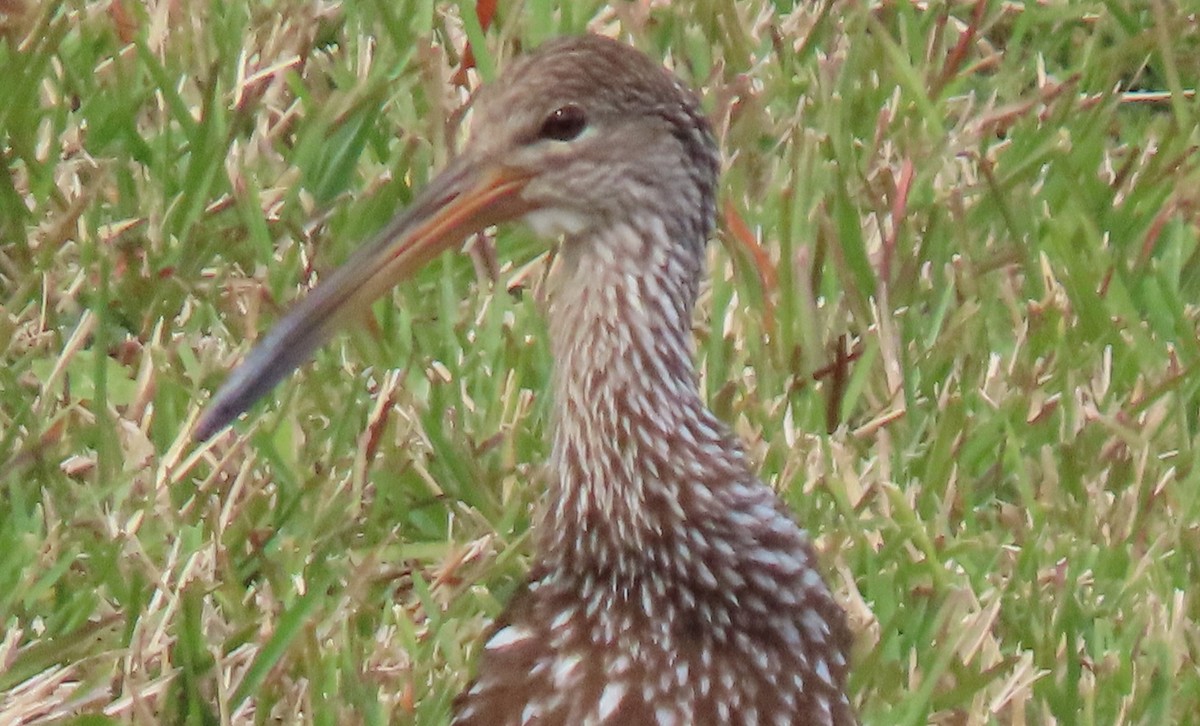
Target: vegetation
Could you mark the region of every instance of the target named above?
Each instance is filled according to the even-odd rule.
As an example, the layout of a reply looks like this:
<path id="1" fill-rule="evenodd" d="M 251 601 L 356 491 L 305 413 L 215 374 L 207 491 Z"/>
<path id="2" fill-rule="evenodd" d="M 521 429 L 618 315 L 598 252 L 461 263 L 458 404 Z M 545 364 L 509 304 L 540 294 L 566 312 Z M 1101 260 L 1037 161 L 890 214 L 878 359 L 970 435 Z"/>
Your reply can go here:
<path id="1" fill-rule="evenodd" d="M 592 30 L 628 39 L 702 89 L 727 157 L 720 230 L 695 327 L 703 391 L 816 538 L 830 580 L 859 634 L 853 690 L 866 723 L 1164 723 L 1192 721 L 1200 711 L 1200 112 L 1196 97 L 1200 26 L 1188 0 L 889 2 L 510 3 L 491 13 L 491 3 L 0 0 L 0 722 L 16 725 L 79 717 L 86 723 L 441 723 L 470 674 L 480 635 L 523 576 L 547 452 L 549 358 L 541 313 L 550 254 L 516 226 L 435 262 L 230 431 L 203 446 L 189 440 L 199 409 L 255 339 L 308 287 L 382 224 L 448 159 L 470 91 L 516 53 L 556 34 Z"/>

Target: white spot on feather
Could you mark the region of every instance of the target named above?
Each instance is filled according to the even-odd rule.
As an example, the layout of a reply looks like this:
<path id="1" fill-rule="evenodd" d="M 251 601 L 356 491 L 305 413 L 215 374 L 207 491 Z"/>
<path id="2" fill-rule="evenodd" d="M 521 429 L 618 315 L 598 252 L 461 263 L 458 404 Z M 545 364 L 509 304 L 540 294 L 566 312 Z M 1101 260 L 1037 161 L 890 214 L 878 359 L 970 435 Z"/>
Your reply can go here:
<path id="1" fill-rule="evenodd" d="M 598 706 L 598 716 L 600 721 L 604 721 L 610 718 L 618 709 L 626 693 L 627 689 L 626 685 L 621 682 L 610 682 L 605 687 L 601 695 Z"/>
<path id="2" fill-rule="evenodd" d="M 571 676 L 582 660 L 582 656 L 576 653 L 572 653 L 561 657 L 557 659 L 552 670 L 552 678 L 555 688 L 561 689 L 566 687 Z"/>
<path id="3" fill-rule="evenodd" d="M 551 630 L 557 630 L 565 626 L 571 619 L 574 612 L 573 609 L 567 609 L 558 613 L 553 619 L 550 624 Z"/>
<path id="4" fill-rule="evenodd" d="M 818 659 L 814 669 L 818 678 L 831 687 L 835 686 L 834 685 L 829 668 L 825 660 L 823 659 Z"/>
<path id="5" fill-rule="evenodd" d="M 541 710 L 537 703 L 529 703 L 524 708 L 521 715 L 521 724 L 528 724 L 532 723 L 541 716 Z"/>
<path id="6" fill-rule="evenodd" d="M 534 634 L 527 629 L 512 625 L 510 625 L 496 632 L 486 644 L 484 649 L 493 650 L 503 649 L 528 639 Z"/>

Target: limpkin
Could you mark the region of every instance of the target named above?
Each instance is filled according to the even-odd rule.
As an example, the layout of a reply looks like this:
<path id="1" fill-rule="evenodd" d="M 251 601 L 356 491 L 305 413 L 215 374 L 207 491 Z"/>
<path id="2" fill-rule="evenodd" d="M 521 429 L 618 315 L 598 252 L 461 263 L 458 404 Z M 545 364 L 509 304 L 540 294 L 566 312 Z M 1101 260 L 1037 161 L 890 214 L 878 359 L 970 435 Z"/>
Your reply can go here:
<path id="1" fill-rule="evenodd" d="M 752 473 L 739 442 L 703 404 L 697 389 L 689 327 L 714 216 L 720 153 L 696 97 L 675 76 L 639 52 L 617 41 L 591 35 L 554 40 L 516 62 L 476 98 L 470 143 L 410 206 L 302 301 L 264 339 L 218 393 L 196 429 L 201 440 L 223 427 L 311 354 L 347 310 L 360 309 L 425 262 L 479 230 L 508 220 L 523 220 L 540 236 L 560 240 L 558 279 L 549 308 L 556 408 L 547 502 L 526 587 L 509 603 L 483 647 L 476 679 L 454 703 L 456 724 L 844 724 L 856 721 L 845 692 L 850 638 L 843 613 L 819 573 L 810 541 L 772 491 Z"/>

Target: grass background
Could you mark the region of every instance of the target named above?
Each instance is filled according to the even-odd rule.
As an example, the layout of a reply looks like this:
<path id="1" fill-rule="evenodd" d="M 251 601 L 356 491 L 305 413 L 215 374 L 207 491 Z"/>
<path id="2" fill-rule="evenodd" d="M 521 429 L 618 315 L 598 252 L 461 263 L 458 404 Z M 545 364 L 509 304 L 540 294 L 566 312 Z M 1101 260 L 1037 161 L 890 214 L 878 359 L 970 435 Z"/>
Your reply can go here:
<path id="1" fill-rule="evenodd" d="M 390 218 L 449 156 L 468 92 L 514 54 L 558 33 L 592 30 L 620 36 L 670 65 L 703 93 L 726 152 L 722 219 L 695 328 L 705 398 L 741 434 L 762 471 L 818 539 L 827 573 L 858 634 L 853 693 L 866 723 L 1189 723 L 1200 715 L 1200 439 L 1200 162 L 1196 79 L 1200 72 L 1200 19 L 1188 0 L 889 2 L 505 3 L 484 23 L 474 3 L 2 0 L 0 21 L 0 723 L 440 723 L 469 674 L 480 634 L 525 571 L 547 449 L 549 359 L 542 317 L 545 252 L 517 227 L 435 262 L 229 432 L 200 448 L 187 438 L 199 408 L 253 341 L 316 279 Z M 468 39 L 479 68 L 463 70 Z"/>

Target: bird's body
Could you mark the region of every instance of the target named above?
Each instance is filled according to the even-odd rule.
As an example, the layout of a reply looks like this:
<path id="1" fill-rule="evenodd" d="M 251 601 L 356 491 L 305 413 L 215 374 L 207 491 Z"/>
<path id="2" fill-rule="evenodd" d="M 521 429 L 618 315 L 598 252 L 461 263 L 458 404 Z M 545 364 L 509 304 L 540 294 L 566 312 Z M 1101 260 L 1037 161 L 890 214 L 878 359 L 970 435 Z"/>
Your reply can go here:
<path id="1" fill-rule="evenodd" d="M 690 324 L 714 213 L 719 157 L 710 129 L 694 96 L 672 75 L 630 47 L 595 35 L 554 41 L 514 64 L 477 102 L 471 144 L 404 216 L 300 305 L 263 343 L 220 395 L 199 429 L 203 437 L 222 425 L 279 376 L 278 367 L 318 345 L 338 309 L 377 290 L 468 232 L 507 219 L 525 219 L 539 234 L 564 237 L 549 318 L 555 364 L 555 429 L 546 503 L 529 581 L 498 621 L 482 650 L 476 679 L 455 703 L 455 724 L 847 724 L 855 721 L 845 690 L 850 638 L 842 612 L 818 572 L 811 544 L 773 492 L 751 472 L 739 443 L 701 402 L 692 361 Z"/>

